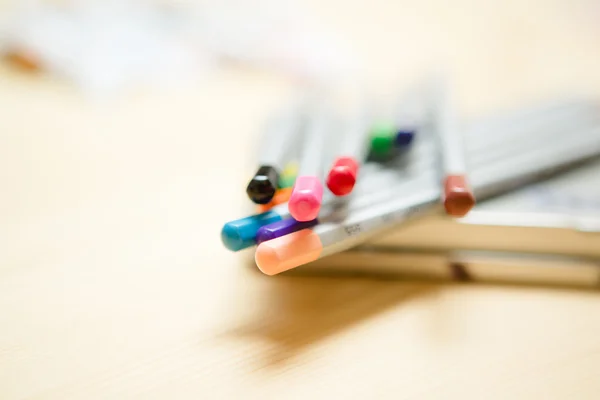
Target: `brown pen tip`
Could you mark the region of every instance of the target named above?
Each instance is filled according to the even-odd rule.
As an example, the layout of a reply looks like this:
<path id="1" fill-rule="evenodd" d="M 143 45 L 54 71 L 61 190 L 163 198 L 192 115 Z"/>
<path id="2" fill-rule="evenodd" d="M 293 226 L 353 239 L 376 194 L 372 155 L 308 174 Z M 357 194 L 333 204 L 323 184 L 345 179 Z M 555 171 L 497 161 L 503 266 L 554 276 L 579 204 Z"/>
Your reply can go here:
<path id="1" fill-rule="evenodd" d="M 464 177 L 460 175 L 451 175 L 446 178 L 444 185 L 444 192 L 445 196 L 444 200 L 444 204 L 447 214 L 456 217 L 463 217 L 473 208 L 476 203 L 476 200 L 472 192 L 469 188 Z"/>

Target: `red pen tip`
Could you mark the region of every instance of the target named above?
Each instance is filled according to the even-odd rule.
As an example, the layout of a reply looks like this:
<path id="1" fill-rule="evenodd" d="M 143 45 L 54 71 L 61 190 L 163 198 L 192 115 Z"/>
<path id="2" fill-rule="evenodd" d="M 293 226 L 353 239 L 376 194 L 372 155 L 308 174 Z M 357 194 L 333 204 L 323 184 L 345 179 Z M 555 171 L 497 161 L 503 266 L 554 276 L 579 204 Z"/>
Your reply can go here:
<path id="1" fill-rule="evenodd" d="M 350 157 L 339 157 L 334 163 L 327 177 L 326 182 L 327 186 L 331 192 L 337 196 L 343 196 L 351 193 L 356 182 L 358 169 L 358 163 Z"/>

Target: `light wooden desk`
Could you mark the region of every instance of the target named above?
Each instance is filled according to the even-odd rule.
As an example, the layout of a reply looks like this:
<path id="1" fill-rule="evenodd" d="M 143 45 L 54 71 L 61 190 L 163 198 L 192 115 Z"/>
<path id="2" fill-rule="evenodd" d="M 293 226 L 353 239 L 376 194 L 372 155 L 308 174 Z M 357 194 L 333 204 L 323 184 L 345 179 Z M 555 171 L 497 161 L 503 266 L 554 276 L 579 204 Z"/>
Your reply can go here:
<path id="1" fill-rule="evenodd" d="M 255 127 L 289 89 L 284 81 L 239 71 L 223 72 L 201 87 L 175 93 L 138 96 L 105 104 L 85 102 L 74 90 L 45 78 L 30 78 L 1 67 L 0 82 L 0 399 L 231 399 L 349 399 L 387 398 L 392 399 L 597 399 L 600 392 L 600 294 L 567 290 L 474 285 L 431 285 L 371 280 L 265 277 L 242 266 L 243 255 L 227 253 L 220 244 L 219 231 L 223 222 L 241 215 Z M 473 113 L 566 92 L 600 93 L 600 14 L 587 2 L 534 1 L 521 11 L 518 1 L 493 3 L 427 1 L 418 3 L 379 1 L 312 2 L 320 17 L 348 37 L 359 53 L 369 57 L 372 83 L 383 90 L 393 82 L 404 83 L 435 58 L 447 58 L 455 71 L 464 113 Z"/>

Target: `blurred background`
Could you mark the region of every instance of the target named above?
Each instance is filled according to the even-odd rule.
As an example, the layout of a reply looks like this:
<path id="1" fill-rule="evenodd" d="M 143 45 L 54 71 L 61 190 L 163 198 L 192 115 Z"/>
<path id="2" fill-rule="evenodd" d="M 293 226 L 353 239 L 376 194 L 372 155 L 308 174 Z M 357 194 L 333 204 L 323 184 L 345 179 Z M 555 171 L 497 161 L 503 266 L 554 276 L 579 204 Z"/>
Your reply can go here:
<path id="1" fill-rule="evenodd" d="M 44 198 L 43 208 L 50 212 L 104 196 L 112 198 L 121 190 L 140 193 L 144 184 L 155 187 L 161 180 L 192 173 L 199 182 L 214 175 L 208 167 L 218 165 L 221 177 L 206 185 L 225 194 L 226 201 L 244 197 L 237 184 L 247 172 L 238 163 L 252 163 L 251 158 L 241 156 L 258 134 L 258 125 L 297 85 L 316 80 L 341 83 L 359 81 L 379 96 L 393 96 L 426 71 L 440 67 L 451 74 L 464 118 L 564 94 L 596 94 L 600 85 L 597 20 L 600 8 L 597 1 L 555 1 L 525 5 L 521 2 L 459 2 L 450 6 L 431 1 L 413 3 L 399 2 L 267 1 L 259 7 L 246 1 L 151 2 L 145 1 L 3 1 L 0 43 L 3 51 L 1 104 L 4 118 L 2 185 L 10 195 L 3 198 L 8 221 L 39 211 L 38 197 Z M 226 136 L 228 157 L 216 151 Z"/>
<path id="2" fill-rule="evenodd" d="M 445 398 L 463 394 L 467 383 L 474 398 L 494 387 L 502 397 L 555 398 L 580 390 L 584 399 L 599 388 L 588 373 L 598 367 L 597 298 L 588 293 L 483 286 L 472 288 L 337 278 L 282 277 L 276 280 L 248 273 L 244 257 L 224 251 L 217 234 L 223 222 L 242 215 L 248 209 L 244 189 L 253 167 L 260 122 L 301 87 L 316 82 L 342 86 L 360 83 L 385 101 L 431 70 L 443 69 L 451 74 L 461 115 L 467 118 L 563 95 L 600 95 L 600 2 L 595 0 L 475 1 L 293 0 L 239 1 L 0 1 L 0 6 L 0 281 L 0 398 L 43 398 L 165 398 L 185 398 L 210 393 L 210 398 L 235 398 L 241 391 L 252 398 L 291 388 L 283 398 L 335 395 L 348 398 Z M 476 384 L 465 376 L 479 373 Z"/>

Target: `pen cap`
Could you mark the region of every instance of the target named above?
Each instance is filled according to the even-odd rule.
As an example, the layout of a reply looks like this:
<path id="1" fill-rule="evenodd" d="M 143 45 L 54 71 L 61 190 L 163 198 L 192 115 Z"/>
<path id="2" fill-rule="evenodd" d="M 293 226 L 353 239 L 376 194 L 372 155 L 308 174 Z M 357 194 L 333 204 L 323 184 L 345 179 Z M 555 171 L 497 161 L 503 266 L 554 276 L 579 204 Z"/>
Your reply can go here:
<path id="1" fill-rule="evenodd" d="M 412 143 L 415 133 L 415 129 L 407 127 L 397 130 L 394 143 L 397 148 L 404 148 L 408 146 Z"/>
<path id="2" fill-rule="evenodd" d="M 265 204 L 260 204 L 257 206 L 257 210 L 259 213 L 263 213 L 278 205 L 288 202 L 292 192 L 292 188 L 281 189 L 277 190 L 273 198 L 269 203 Z"/>
<path id="3" fill-rule="evenodd" d="M 249 183 L 246 190 L 248 197 L 254 202 L 258 204 L 266 204 L 270 202 L 275 194 L 278 186 L 279 174 L 276 168 L 267 165 L 259 167 L 259 168 Z"/>
<path id="4" fill-rule="evenodd" d="M 232 251 L 238 251 L 252 246 L 256 244 L 256 236 L 258 231 L 261 227 L 281 220 L 282 218 L 279 214 L 273 211 L 267 211 L 267 212 L 260 214 L 247 217 L 226 223 L 223 227 L 221 233 L 221 239 L 225 247 Z"/>
<path id="5" fill-rule="evenodd" d="M 328 175 L 326 181 L 327 186 L 331 192 L 337 196 L 343 196 L 349 194 L 353 189 L 356 182 L 356 178 L 358 173 L 359 165 L 357 161 L 350 157 L 339 157 L 334 161 L 333 166 Z"/>
<path id="6" fill-rule="evenodd" d="M 308 221 L 317 218 L 321 205 L 323 194 L 323 188 L 317 177 L 313 176 L 301 176 L 297 178 L 288 206 L 290 214 L 298 221 Z"/>
<path id="7" fill-rule="evenodd" d="M 370 141 L 371 139 L 370 150 L 371 156 L 375 156 L 377 158 L 390 156 L 393 153 L 395 137 L 395 130 L 393 124 L 385 122 L 380 122 L 371 127 L 370 133 Z"/>
<path id="8" fill-rule="evenodd" d="M 298 221 L 292 218 L 288 218 L 262 227 L 258 231 L 256 238 L 257 244 L 296 232 L 300 230 L 311 228 L 318 224 L 318 219 L 302 222 Z"/>
<path id="9" fill-rule="evenodd" d="M 322 251 L 323 247 L 319 236 L 310 229 L 305 229 L 278 238 L 261 243 L 257 248 L 255 255 L 255 261 L 259 269 L 267 275 L 274 275 L 318 259 Z"/>
<path id="10" fill-rule="evenodd" d="M 448 214 L 455 217 L 463 217 L 472 209 L 476 201 L 464 176 L 460 175 L 449 175 L 444 181 L 444 206 Z"/>

